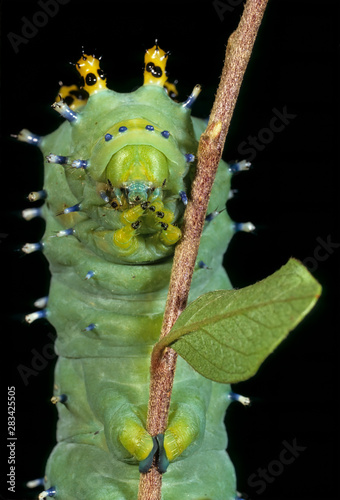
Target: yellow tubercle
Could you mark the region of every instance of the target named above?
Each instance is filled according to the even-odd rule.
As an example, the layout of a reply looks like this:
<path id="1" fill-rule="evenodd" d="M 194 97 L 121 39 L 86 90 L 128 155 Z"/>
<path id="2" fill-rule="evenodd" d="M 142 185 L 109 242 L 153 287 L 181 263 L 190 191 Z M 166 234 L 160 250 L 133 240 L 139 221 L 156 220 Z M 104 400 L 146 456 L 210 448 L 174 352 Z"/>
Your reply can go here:
<path id="1" fill-rule="evenodd" d="M 178 90 L 177 92 L 176 82 L 172 83 L 171 83 L 167 81 L 164 86 L 170 98 L 177 102 L 176 100 L 178 96 Z"/>
<path id="2" fill-rule="evenodd" d="M 100 64 L 99 60 L 93 56 L 83 54 L 76 64 L 76 67 L 81 76 L 83 81 L 82 85 L 85 90 L 91 95 L 107 89 L 106 82 L 106 78 L 104 72 L 100 68 Z"/>
<path id="3" fill-rule="evenodd" d="M 146 51 L 145 58 L 144 83 L 145 86 L 151 84 L 161 86 L 163 87 L 167 80 L 166 71 L 165 71 L 168 54 L 158 47 L 157 43 L 156 45 Z"/>
<path id="4" fill-rule="evenodd" d="M 75 110 L 82 106 L 86 104 L 88 98 L 88 94 L 85 90 L 81 89 L 76 85 L 72 85 L 68 86 L 64 85 L 60 82 L 61 86 L 59 90 L 58 95 L 55 99 L 56 102 L 63 101 L 68 105 L 70 109 Z"/>

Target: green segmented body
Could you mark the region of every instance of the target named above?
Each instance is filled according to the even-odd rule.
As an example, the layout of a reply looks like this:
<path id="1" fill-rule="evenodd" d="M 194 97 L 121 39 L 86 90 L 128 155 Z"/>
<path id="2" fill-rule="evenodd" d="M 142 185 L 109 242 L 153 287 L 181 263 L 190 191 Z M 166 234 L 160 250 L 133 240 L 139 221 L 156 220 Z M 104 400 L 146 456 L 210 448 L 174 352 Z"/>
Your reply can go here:
<path id="1" fill-rule="evenodd" d="M 186 163 L 184 153 L 196 153 L 199 136 L 205 128 L 203 121 L 191 117 L 190 109 L 171 100 L 163 88 L 153 85 L 145 85 L 132 93 L 120 95 L 108 89 L 92 95 L 73 123 L 65 122 L 53 133 L 42 138 L 40 147 L 45 157 L 51 153 L 69 157 L 68 165 L 46 163 L 44 188 L 49 195 L 43 208 L 46 230 L 43 240 L 44 252 L 49 262 L 52 276 L 47 317 L 57 331 L 56 351 L 59 357 L 55 375 L 55 396 L 67 394 L 67 402 L 58 405 L 59 418 L 56 444 L 46 467 L 45 488 L 54 487 L 59 500 L 129 500 L 137 497 L 139 477 L 138 461 L 149 452 L 148 443 L 140 442 L 134 455 L 127 448 L 133 428 L 145 428 L 149 391 L 150 353 L 159 336 L 171 269 L 174 246 L 161 239 L 158 221 L 149 210 L 155 201 L 163 204 L 164 210 L 172 214 L 174 227 L 180 226 L 184 207 L 179 195 L 182 190 L 189 194 L 195 166 Z M 230 387 L 210 381 L 199 375 L 184 360 L 178 359 L 169 417 L 169 427 L 189 435 L 187 448 L 176 453 L 163 479 L 162 496 L 164 500 L 186 499 L 235 500 L 235 470 L 226 452 L 227 440 L 224 421 Z M 221 161 L 211 196 L 208 211 L 223 211 L 204 228 L 197 262 L 203 261 L 209 269 L 195 268 L 189 301 L 208 291 L 232 288 L 222 264 L 223 254 L 234 232 L 233 224 L 224 208 L 229 194 L 231 174 L 226 163 Z M 139 218 L 132 250 L 114 242 L 115 232 L 122 229 L 125 236 L 132 226 L 121 219 L 128 209 L 142 206 L 141 200 L 130 202 L 133 191 L 144 194 L 149 203 Z M 135 157 L 144 158 L 146 175 L 116 184 L 109 180 L 118 172 L 122 180 L 127 164 L 133 173 Z M 68 166 L 75 159 L 86 159 L 89 167 L 76 169 Z M 55 237 L 66 228 L 73 228 L 73 234 L 63 237 Z M 80 204 L 80 210 L 66 214 L 64 208 Z M 111 202 L 118 194 L 119 209 Z M 161 178 L 167 167 L 168 173 L 165 179 Z M 99 196 L 103 189 L 108 198 Z M 145 122 L 153 127 L 146 130 Z M 159 167 L 152 167 L 159 159 Z"/>

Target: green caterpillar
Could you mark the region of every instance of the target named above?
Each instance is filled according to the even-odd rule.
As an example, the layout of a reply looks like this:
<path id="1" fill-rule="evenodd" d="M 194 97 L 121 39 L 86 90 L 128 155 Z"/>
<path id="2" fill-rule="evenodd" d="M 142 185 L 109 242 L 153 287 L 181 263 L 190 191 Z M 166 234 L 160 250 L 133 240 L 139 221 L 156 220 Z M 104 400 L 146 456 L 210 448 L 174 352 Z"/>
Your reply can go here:
<path id="1" fill-rule="evenodd" d="M 57 331 L 56 351 L 59 357 L 56 369 L 54 402 L 58 403 L 59 419 L 57 434 L 58 443 L 48 460 L 41 499 L 52 495 L 61 500 L 79 499 L 96 500 L 137 498 L 139 471 L 147 471 L 158 443 L 145 430 L 149 388 L 150 353 L 159 336 L 175 246 L 181 237 L 181 223 L 195 169 L 195 155 L 199 138 L 205 127 L 204 121 L 192 117 L 190 108 L 199 92 L 198 86 L 184 103 L 175 102 L 176 89 L 167 82 L 165 66 L 168 55 L 156 45 L 145 56 L 144 85 L 132 93 L 120 94 L 106 88 L 106 79 L 95 57 L 83 54 L 76 66 L 83 78 L 83 90 L 63 87 L 54 107 L 66 120 L 56 131 L 44 137 L 38 137 L 24 129 L 19 135 L 19 139 L 39 146 L 46 159 L 44 190 L 30 195 L 32 201 L 46 196 L 46 202 L 41 211 L 25 210 L 26 219 L 39 213 L 46 219 L 46 231 L 41 243 L 24 245 L 26 253 L 42 248 L 50 264 L 52 276 L 48 308 L 27 316 L 28 322 L 46 315 Z M 168 426 L 163 443 L 159 443 L 165 473 L 162 490 L 164 500 L 183 498 L 193 499 L 234 500 L 237 492 L 234 468 L 226 452 L 227 438 L 223 421 L 226 409 L 233 399 L 241 399 L 232 393 L 228 385 L 216 383 L 201 376 L 180 358 L 177 366 Z M 221 261 L 227 246 L 236 229 L 252 230 L 252 224 L 235 225 L 225 210 L 233 171 L 249 167 L 246 162 L 230 166 L 221 161 L 211 196 L 206 225 L 202 238 L 189 300 L 193 300 L 208 291 L 232 288 Z"/>

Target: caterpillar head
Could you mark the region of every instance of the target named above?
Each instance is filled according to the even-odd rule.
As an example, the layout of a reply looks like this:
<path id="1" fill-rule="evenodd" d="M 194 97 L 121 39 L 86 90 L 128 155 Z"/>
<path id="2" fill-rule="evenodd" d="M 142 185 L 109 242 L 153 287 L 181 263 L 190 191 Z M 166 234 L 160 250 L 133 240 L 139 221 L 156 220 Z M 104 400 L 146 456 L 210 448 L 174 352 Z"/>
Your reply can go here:
<path id="1" fill-rule="evenodd" d="M 167 159 L 163 153 L 152 146 L 140 144 L 142 145 L 132 145 L 126 146 L 112 156 L 106 168 L 106 175 L 108 180 L 112 186 L 118 186 L 121 190 L 125 190 L 128 203 L 132 205 L 147 201 L 152 192 L 158 189 L 159 191 L 169 177 L 169 171 Z"/>
<path id="2" fill-rule="evenodd" d="M 197 148 L 191 117 L 190 107 L 198 92 L 194 93 L 183 103 L 174 102 L 164 85 L 167 79 L 165 69 L 168 55 L 156 45 L 145 53 L 144 85 L 133 92 L 124 94 L 115 92 L 106 88 L 106 80 L 100 68 L 98 59 L 83 53 L 76 66 L 83 79 L 83 88 L 90 94 L 87 103 L 74 113 L 65 103 L 58 102 L 55 107 L 69 122 L 62 125 L 59 131 L 44 138 L 41 144 L 43 152 L 48 154 L 48 163 L 57 163 L 56 172 L 65 176 L 65 193 L 71 192 L 70 203 L 56 196 L 55 210 L 61 223 L 74 229 L 71 236 L 76 237 L 93 251 L 110 260 L 136 263 L 153 261 L 172 255 L 174 245 L 181 237 L 181 227 L 184 205 L 182 193 L 189 192 L 191 179 L 190 170 Z M 46 165 L 46 178 L 60 186 L 60 175 L 55 177 L 50 168 Z M 53 210 L 54 200 L 49 195 L 49 203 Z M 53 150 L 56 144 L 64 146 L 58 151 Z"/>

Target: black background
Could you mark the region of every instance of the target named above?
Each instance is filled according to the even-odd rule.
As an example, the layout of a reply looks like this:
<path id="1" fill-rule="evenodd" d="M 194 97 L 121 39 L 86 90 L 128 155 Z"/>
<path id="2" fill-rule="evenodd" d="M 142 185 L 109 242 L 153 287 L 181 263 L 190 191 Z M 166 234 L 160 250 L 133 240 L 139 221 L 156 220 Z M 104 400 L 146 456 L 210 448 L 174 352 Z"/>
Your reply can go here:
<path id="1" fill-rule="evenodd" d="M 226 265 L 235 287 L 246 286 L 274 272 L 292 256 L 306 262 L 323 286 L 323 294 L 314 310 L 262 366 L 256 376 L 233 389 L 254 398 L 253 405 L 247 409 L 236 403 L 228 410 L 229 451 L 237 470 L 239 491 L 252 500 L 332 500 L 338 498 L 338 372 L 339 248 L 319 253 L 323 260 L 311 261 L 321 240 L 339 243 L 339 183 L 337 146 L 338 90 L 336 85 L 338 60 L 338 22 L 336 1 L 270 0 L 244 81 L 223 156 L 227 160 L 242 159 L 240 145 L 251 136 L 265 137 L 262 130 L 268 127 L 275 110 L 295 115 L 282 132 L 274 133 L 271 141 L 255 154 L 253 171 L 235 175 L 234 186 L 240 191 L 228 204 L 229 213 L 238 221 L 252 221 L 257 227 L 256 234 L 237 233 L 226 254 Z M 129 91 L 142 84 L 144 50 L 152 46 L 157 38 L 162 49 L 171 51 L 168 67 L 170 80 L 179 79 L 180 100 L 185 100 L 196 83 L 201 83 L 203 91 L 193 109 L 195 115 L 205 117 L 209 114 L 223 63 L 225 46 L 242 13 L 242 2 L 224 0 L 228 10 L 217 12 L 215 1 L 118 2 L 98 0 L 89 4 L 75 0 L 59 6 L 59 12 L 45 22 L 35 14 L 42 10 L 37 1 L 6 1 L 1 2 L 2 26 L 2 182 L 1 197 L 4 207 L 1 228 L 3 330 L 1 412 L 5 418 L 7 386 L 15 386 L 17 395 L 16 494 L 9 493 L 6 486 L 7 462 L 1 468 L 2 487 L 0 498 L 22 500 L 36 497 L 24 488 L 25 481 L 43 475 L 44 465 L 54 442 L 55 409 L 49 402 L 52 389 L 54 360 L 29 377 L 27 387 L 18 373 L 18 365 L 32 366 L 34 352 L 42 353 L 53 330 L 43 319 L 29 326 L 22 322 L 23 315 L 32 310 L 35 299 L 46 294 L 48 289 L 48 266 L 41 255 L 22 256 L 16 249 L 26 242 L 38 241 L 44 229 L 40 220 L 22 221 L 18 215 L 27 205 L 26 194 L 42 187 L 41 155 L 37 149 L 9 138 L 9 134 L 18 132 L 24 127 L 43 135 L 55 129 L 62 120 L 50 107 L 58 90 L 58 80 L 70 84 L 78 81 L 75 69 L 68 63 L 78 61 L 83 45 L 86 51 L 103 56 L 102 66 L 108 75 L 108 86 L 117 91 Z M 248 478 L 278 460 L 284 441 L 294 442 L 306 449 L 260 493 Z M 27 42 L 18 44 L 16 53 L 7 34 L 23 35 L 24 18 L 44 23 Z M 6 424 L 5 420 L 1 432 L 1 455 L 6 459 Z"/>

